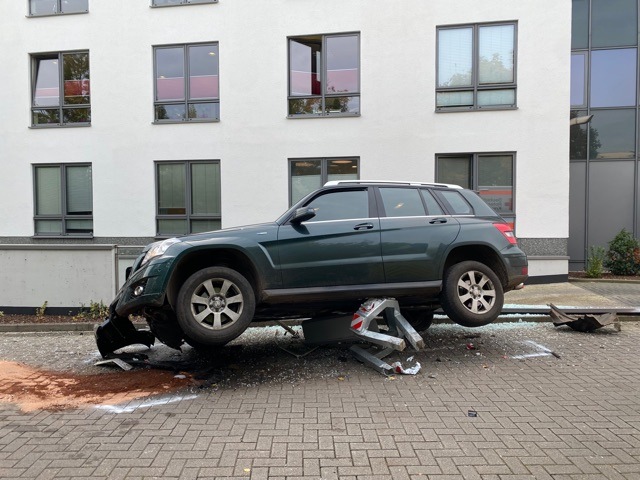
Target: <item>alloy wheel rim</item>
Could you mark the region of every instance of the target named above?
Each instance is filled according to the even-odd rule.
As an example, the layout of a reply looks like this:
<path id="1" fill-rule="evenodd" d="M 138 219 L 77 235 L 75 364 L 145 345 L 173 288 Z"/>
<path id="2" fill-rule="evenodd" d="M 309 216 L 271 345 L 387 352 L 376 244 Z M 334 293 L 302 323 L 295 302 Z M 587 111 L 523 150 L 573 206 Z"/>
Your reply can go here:
<path id="1" fill-rule="evenodd" d="M 228 328 L 237 322 L 242 313 L 244 304 L 244 298 L 238 286 L 234 283 L 227 279 L 217 278 L 213 278 L 205 281 L 198 285 L 194 290 L 190 300 L 190 304 L 191 312 L 195 321 L 200 325 L 211 330 L 220 330 Z"/>
<path id="2" fill-rule="evenodd" d="M 458 298 L 461 304 L 470 312 L 474 314 L 483 314 L 491 310 L 496 302 L 496 290 L 494 285 L 490 278 L 485 274 L 475 270 L 471 270 L 460 276 L 457 285 Z"/>

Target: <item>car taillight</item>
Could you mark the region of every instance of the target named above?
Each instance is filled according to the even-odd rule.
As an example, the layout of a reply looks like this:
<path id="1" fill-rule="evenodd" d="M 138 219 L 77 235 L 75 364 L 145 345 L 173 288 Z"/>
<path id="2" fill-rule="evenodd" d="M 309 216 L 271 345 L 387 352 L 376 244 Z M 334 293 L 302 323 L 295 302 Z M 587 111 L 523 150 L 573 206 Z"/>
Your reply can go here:
<path id="1" fill-rule="evenodd" d="M 513 230 L 508 224 L 504 223 L 494 223 L 493 225 L 498 229 L 507 240 L 510 244 L 517 245 L 517 240 Z"/>

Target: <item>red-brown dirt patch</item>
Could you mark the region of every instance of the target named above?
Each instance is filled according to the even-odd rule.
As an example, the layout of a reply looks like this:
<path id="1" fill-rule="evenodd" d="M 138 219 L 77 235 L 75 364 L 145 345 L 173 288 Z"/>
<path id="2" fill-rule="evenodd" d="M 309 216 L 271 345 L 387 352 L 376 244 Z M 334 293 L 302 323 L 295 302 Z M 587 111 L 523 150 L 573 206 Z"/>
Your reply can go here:
<path id="1" fill-rule="evenodd" d="M 192 384 L 190 377 L 176 378 L 173 373 L 161 370 L 141 370 L 90 375 L 78 375 L 40 370 L 14 362 L 0 361 L 0 402 L 17 404 L 24 412 L 39 410 L 60 410 L 91 405 L 110 404 L 118 404 L 153 395 L 169 393 Z"/>

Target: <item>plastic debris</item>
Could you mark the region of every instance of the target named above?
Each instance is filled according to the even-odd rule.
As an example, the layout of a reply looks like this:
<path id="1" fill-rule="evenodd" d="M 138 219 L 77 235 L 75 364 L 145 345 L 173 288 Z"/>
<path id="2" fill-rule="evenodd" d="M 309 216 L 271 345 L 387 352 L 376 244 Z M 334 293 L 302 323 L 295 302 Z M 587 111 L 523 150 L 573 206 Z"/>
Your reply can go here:
<path id="1" fill-rule="evenodd" d="M 478 415 L 477 411 L 469 409 L 467 415 L 469 417 L 477 417 Z"/>
<path id="2" fill-rule="evenodd" d="M 553 304 L 549 304 L 550 310 L 550 315 L 553 321 L 555 327 L 566 325 L 576 331 L 589 333 L 605 326 L 612 325 L 618 331 L 620 331 L 620 322 L 616 314 L 612 312 L 597 315 L 585 314 L 581 316 L 567 314 Z"/>
<path id="3" fill-rule="evenodd" d="M 418 362 L 413 366 L 409 368 L 404 368 L 401 363 L 402 362 L 396 361 L 391 366 L 394 372 L 406 375 L 415 375 L 419 372 L 421 368 L 421 364 Z"/>

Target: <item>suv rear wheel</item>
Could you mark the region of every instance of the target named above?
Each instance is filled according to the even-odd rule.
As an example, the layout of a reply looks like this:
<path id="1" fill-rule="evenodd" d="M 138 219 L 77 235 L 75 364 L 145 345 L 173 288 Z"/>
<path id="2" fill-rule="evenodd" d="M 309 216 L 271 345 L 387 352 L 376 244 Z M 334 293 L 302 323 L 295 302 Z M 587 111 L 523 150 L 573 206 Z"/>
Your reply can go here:
<path id="1" fill-rule="evenodd" d="M 503 288 L 497 276 L 488 266 L 476 261 L 464 261 L 450 267 L 444 275 L 444 286 L 441 300 L 442 308 L 452 321 L 466 327 L 478 327 L 486 325 L 494 321 L 501 312 L 504 300 Z"/>
<path id="2" fill-rule="evenodd" d="M 210 267 L 198 271 L 188 278 L 181 288 L 178 296 L 176 308 L 178 322 L 189 342 L 204 347 L 224 345 L 238 336 L 245 330 L 253 318 L 255 307 L 255 294 L 250 284 L 244 276 L 234 270 L 224 267 Z"/>

